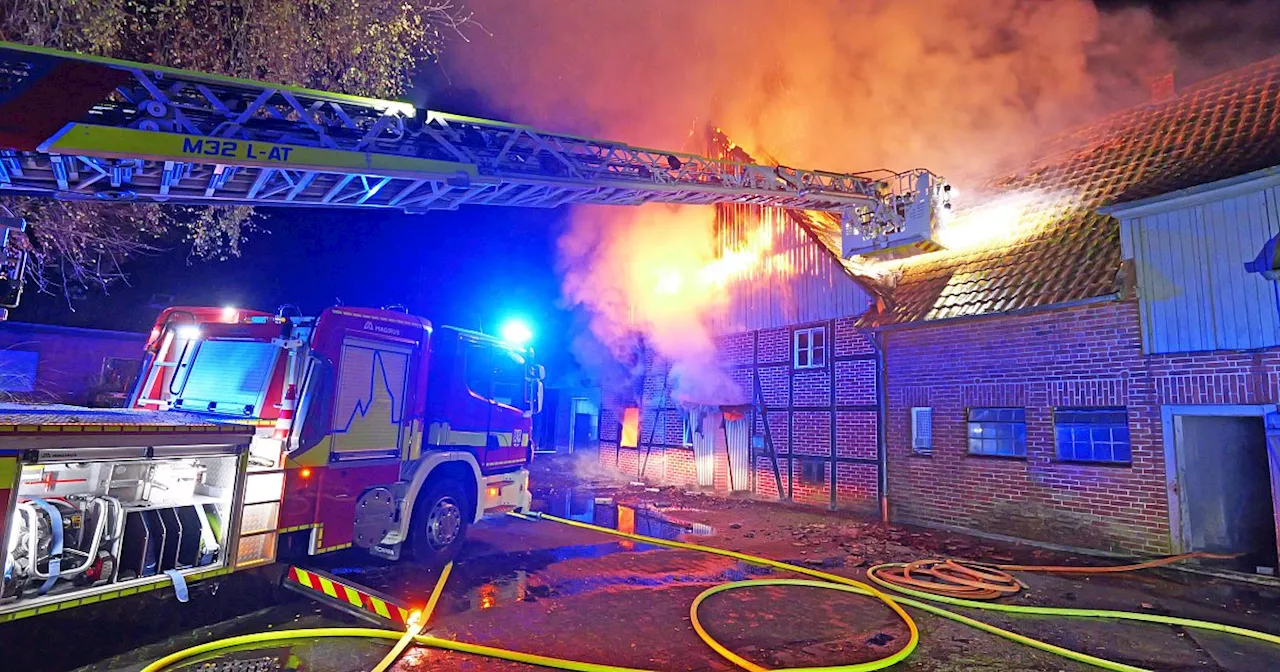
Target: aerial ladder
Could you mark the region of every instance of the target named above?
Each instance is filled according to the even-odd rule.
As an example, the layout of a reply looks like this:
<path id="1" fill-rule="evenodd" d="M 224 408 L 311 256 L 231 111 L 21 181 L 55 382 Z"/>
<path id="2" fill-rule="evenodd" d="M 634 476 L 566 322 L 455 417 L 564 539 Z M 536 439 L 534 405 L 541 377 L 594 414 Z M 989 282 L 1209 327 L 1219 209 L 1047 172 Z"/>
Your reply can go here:
<path id="1" fill-rule="evenodd" d="M 551 208 L 569 204 L 638 205 L 647 203 L 696 204 L 731 203 L 838 213 L 847 233 L 870 239 L 898 232 L 944 197 L 942 182 L 925 170 L 858 175 L 731 161 L 543 131 L 528 126 L 418 109 L 412 105 L 0 42 L 0 195 L 43 196 L 69 200 L 218 205 L 299 206 L 396 209 L 412 213 L 474 204 Z"/>

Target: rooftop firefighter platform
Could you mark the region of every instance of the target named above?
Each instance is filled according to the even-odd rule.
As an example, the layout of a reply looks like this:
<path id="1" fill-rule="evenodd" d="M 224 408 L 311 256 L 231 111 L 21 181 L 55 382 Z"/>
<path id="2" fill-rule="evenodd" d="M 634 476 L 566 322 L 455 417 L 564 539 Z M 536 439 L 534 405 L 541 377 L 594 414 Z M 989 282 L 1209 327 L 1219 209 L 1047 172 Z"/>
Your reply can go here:
<path id="1" fill-rule="evenodd" d="M 877 209 L 866 209 L 842 215 L 840 225 L 842 236 L 842 253 L 845 258 L 858 257 L 877 260 L 892 260 L 944 249 L 937 241 L 939 226 L 939 211 L 949 209 L 950 187 L 927 171 L 916 170 L 890 176 L 878 183 L 885 197 L 879 201 Z"/>

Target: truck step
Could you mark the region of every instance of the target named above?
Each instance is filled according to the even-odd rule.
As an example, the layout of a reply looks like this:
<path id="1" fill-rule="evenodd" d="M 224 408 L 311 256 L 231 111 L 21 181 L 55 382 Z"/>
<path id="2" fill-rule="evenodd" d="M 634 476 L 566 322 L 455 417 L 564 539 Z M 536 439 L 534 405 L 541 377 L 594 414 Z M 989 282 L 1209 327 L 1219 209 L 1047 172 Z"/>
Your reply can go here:
<path id="1" fill-rule="evenodd" d="M 282 578 L 282 586 L 355 616 L 382 625 L 391 624 L 400 629 L 406 629 L 410 611 L 385 595 L 351 582 L 345 582 L 325 572 L 313 569 L 305 569 L 291 565 Z"/>
<path id="2" fill-rule="evenodd" d="M 502 505 L 493 507 L 486 508 L 484 512 L 485 516 L 494 515 L 499 515 L 508 513 L 516 510 L 519 507 L 512 505 Z"/>

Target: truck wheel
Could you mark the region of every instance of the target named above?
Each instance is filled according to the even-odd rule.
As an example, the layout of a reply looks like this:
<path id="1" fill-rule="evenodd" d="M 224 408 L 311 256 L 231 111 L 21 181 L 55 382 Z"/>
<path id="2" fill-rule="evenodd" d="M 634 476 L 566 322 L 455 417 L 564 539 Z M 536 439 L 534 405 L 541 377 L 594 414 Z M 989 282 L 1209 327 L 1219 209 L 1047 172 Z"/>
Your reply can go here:
<path id="1" fill-rule="evenodd" d="M 466 493 L 459 484 L 448 479 L 431 484 L 415 505 L 409 541 L 410 549 L 416 563 L 432 566 L 442 566 L 454 558 L 463 545 L 469 522 L 467 512 L 469 508 Z"/>

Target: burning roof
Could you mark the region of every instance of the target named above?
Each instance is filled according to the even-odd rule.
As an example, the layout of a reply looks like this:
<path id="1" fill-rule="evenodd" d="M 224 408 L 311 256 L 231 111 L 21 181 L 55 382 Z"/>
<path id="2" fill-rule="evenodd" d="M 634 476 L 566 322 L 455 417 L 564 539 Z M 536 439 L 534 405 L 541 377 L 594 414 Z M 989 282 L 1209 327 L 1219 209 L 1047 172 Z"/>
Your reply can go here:
<path id="1" fill-rule="evenodd" d="M 884 291 L 885 277 L 897 278 L 882 307 L 863 318 L 868 324 L 883 325 L 991 314 L 1094 298 L 1114 293 L 1121 260 L 1118 221 L 1097 212 L 1099 207 L 1156 195 L 1227 178 L 1280 164 L 1280 60 L 1280 56 L 1209 79 L 1167 100 L 1132 108 L 1046 141 L 1039 158 L 1020 171 L 990 180 L 955 215 L 964 225 L 953 230 L 996 234 L 971 245 L 946 245 L 955 249 L 920 256 L 897 264 L 868 266 L 855 260 L 842 262 L 851 275 Z M 820 213 L 804 213 L 795 220 L 839 259 L 841 243 L 839 222 Z"/>

